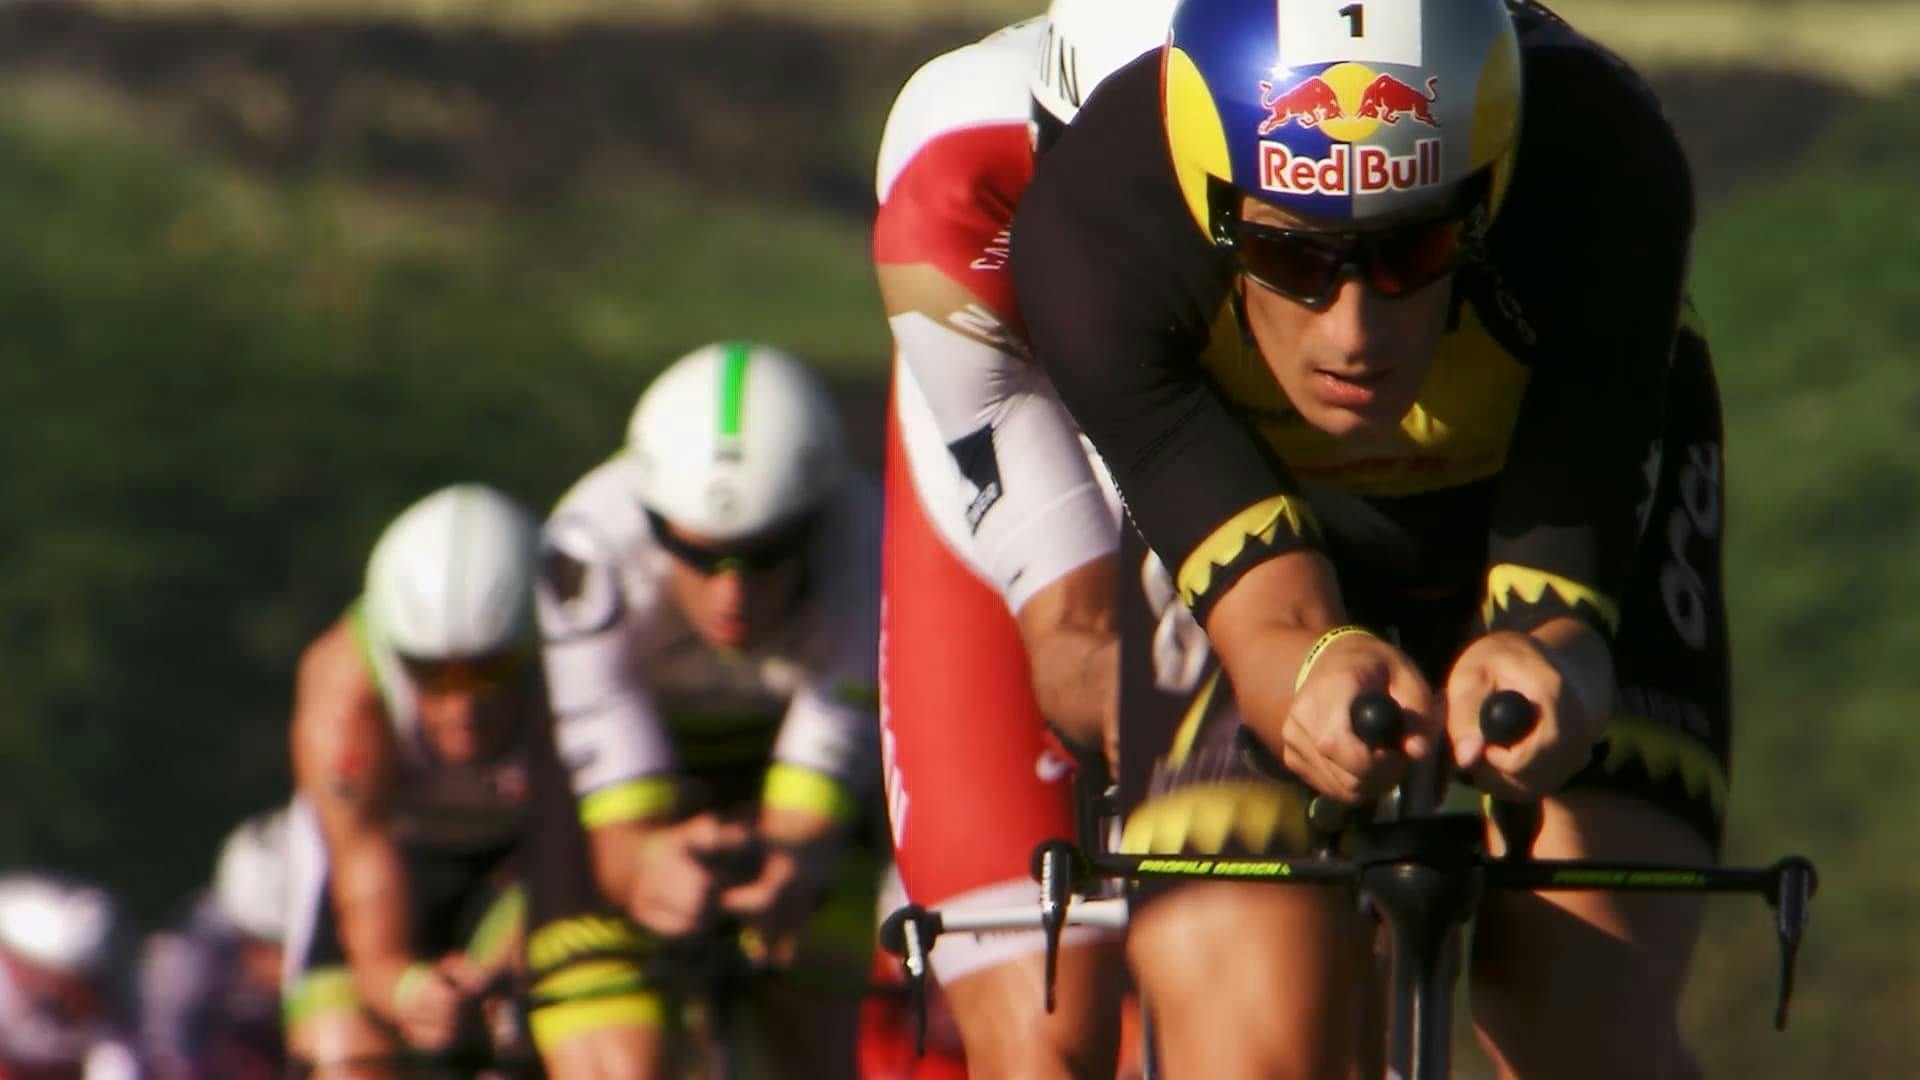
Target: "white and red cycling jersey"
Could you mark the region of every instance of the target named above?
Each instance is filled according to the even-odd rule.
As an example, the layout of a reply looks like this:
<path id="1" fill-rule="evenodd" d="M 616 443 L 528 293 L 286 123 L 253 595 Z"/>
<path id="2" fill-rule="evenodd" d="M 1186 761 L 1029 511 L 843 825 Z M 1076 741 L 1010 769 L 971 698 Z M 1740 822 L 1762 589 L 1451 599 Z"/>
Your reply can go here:
<path id="1" fill-rule="evenodd" d="M 1034 167 L 1030 82 L 1046 30 L 1043 18 L 1014 26 L 929 62 L 904 86 L 889 115 L 879 154 L 874 258 L 896 348 L 887 450 L 880 686 L 887 789 L 896 856 L 910 899 L 925 906 L 1012 905 L 1034 902 L 1029 855 L 1044 838 L 1074 836 L 1069 761 L 1051 742 L 1033 695 L 1027 656 L 1013 614 L 1041 588 L 1117 547 L 1117 509 L 1100 469 L 1024 343 L 1008 265 L 1007 231 Z M 943 937 L 931 960 L 945 982 L 1043 947 L 1038 932 Z M 1075 927 L 1069 942 L 1102 933 Z"/>

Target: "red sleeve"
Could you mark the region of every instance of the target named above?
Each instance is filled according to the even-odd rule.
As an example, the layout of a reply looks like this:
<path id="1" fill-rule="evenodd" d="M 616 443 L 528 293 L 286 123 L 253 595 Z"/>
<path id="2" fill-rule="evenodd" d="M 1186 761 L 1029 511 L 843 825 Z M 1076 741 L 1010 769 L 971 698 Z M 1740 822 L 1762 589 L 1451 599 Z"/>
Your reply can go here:
<path id="1" fill-rule="evenodd" d="M 995 124 L 949 131 L 930 140 L 917 151 L 894 182 L 875 222 L 874 261 L 879 269 L 930 266 L 1009 322 L 1017 320 L 1017 305 L 1008 264 L 1008 240 L 1015 209 L 1033 174 L 1033 153 L 1025 124 Z"/>

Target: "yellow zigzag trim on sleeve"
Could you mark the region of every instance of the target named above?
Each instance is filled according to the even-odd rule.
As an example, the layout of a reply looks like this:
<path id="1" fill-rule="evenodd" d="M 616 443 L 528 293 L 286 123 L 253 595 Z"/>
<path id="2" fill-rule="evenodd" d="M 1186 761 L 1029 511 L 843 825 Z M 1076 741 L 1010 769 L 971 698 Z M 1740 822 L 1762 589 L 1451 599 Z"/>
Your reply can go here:
<path id="1" fill-rule="evenodd" d="M 543 927 L 530 937 L 527 948 L 529 969 L 537 975 L 547 974 L 582 956 L 615 953 L 643 955 L 650 951 L 651 942 L 639 929 L 625 919 L 603 915 L 585 915 L 558 920 Z"/>
<path id="2" fill-rule="evenodd" d="M 1266 854 L 1282 850 L 1298 854 L 1306 849 L 1306 797 L 1292 788 L 1275 784 L 1238 781 L 1202 784 L 1150 798 L 1130 816 L 1123 831 L 1120 850 L 1131 855 L 1220 854 L 1233 838 L 1249 853 Z"/>
<path id="3" fill-rule="evenodd" d="M 1600 614 L 1609 631 L 1617 630 L 1619 619 L 1618 604 L 1599 592 L 1572 580 L 1545 571 L 1503 562 L 1491 568 L 1488 573 L 1486 595 L 1482 609 L 1483 621 L 1490 626 L 1494 621 L 1496 614 L 1510 606 L 1509 595 L 1517 595 L 1520 601 L 1529 604 L 1539 604 L 1549 589 L 1571 610 L 1576 604 L 1584 603 Z"/>
<path id="4" fill-rule="evenodd" d="M 1600 766 L 1605 772 L 1615 773 L 1637 759 L 1653 781 L 1663 781 L 1677 773 L 1689 796 L 1695 799 L 1705 798 L 1710 801 L 1716 819 L 1724 819 L 1729 787 L 1727 775 L 1708 747 L 1697 739 L 1671 727 L 1638 717 L 1614 716 L 1603 739 L 1605 756 Z"/>
<path id="5" fill-rule="evenodd" d="M 1214 571 L 1229 565 L 1241 556 L 1250 540 L 1273 545 L 1283 519 L 1295 537 L 1304 537 L 1318 533 L 1318 526 L 1309 507 L 1302 500 L 1282 495 L 1265 499 L 1235 514 L 1200 543 L 1181 565 L 1176 581 L 1183 600 L 1190 606 L 1207 594 L 1213 583 Z"/>

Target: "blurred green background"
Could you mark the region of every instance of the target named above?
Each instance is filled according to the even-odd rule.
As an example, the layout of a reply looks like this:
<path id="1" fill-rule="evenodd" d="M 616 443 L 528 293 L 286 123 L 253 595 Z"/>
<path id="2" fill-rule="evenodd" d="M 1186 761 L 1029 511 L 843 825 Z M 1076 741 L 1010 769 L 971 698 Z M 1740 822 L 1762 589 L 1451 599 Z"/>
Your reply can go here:
<path id="1" fill-rule="evenodd" d="M 887 338 L 867 263 L 871 159 L 892 93 L 919 62 L 1029 8 L 1006 0 L 834 0 L 816 5 L 565 0 L 119 0 L 101 7 L 17 0 L 0 10 L 0 861 L 70 868 L 110 881 L 149 920 L 208 874 L 216 840 L 237 817 L 283 796 L 290 671 L 300 648 L 353 597 L 366 551 L 383 522 L 430 487 L 487 478 L 541 507 L 616 445 L 630 401 L 661 363 L 709 338 L 752 336 L 795 347 L 832 371 L 864 457 L 877 458 Z M 1714 1076 L 1903 1075 L 1920 1072 L 1920 871 L 1903 861 L 1920 795 L 1920 746 L 1904 710 L 1920 705 L 1920 559 L 1920 444 L 1903 425 L 1920 415 L 1920 154 L 1920 7 L 1908 3 L 1566 2 L 1561 11 L 1648 71 L 1693 156 L 1703 202 L 1693 278 L 1718 359 L 1729 423 L 1729 555 L 1740 702 L 1729 855 L 1758 861 L 1792 849 L 1815 856 L 1824 875 L 1791 1033 L 1769 1031 L 1774 954 L 1766 912 L 1753 900 L 1717 904 L 1687 1005 L 1690 1030 Z"/>

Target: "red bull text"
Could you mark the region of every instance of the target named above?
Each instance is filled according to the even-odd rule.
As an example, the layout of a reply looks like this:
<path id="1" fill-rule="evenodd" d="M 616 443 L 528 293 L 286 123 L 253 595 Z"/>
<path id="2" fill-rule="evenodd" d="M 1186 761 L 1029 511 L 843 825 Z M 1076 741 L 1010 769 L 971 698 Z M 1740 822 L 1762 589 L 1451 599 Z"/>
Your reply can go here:
<path id="1" fill-rule="evenodd" d="M 1441 183 L 1441 139 L 1418 139 L 1410 155 L 1392 155 L 1386 148 L 1337 143 L 1329 147 L 1327 158 L 1314 158 L 1296 154 L 1280 142 L 1261 142 L 1260 183 L 1264 190 L 1295 195 L 1349 196 L 1411 191 Z"/>

